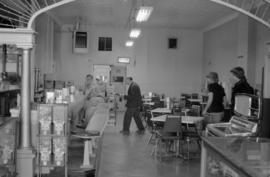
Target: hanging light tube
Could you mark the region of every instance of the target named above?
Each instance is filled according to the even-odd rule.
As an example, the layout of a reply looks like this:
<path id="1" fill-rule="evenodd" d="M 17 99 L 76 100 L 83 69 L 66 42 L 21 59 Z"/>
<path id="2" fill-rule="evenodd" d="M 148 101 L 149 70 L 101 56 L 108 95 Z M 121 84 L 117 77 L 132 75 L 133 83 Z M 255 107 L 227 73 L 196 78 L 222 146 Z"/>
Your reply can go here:
<path id="1" fill-rule="evenodd" d="M 141 29 L 137 29 L 135 28 L 131 30 L 129 35 L 131 39 L 132 38 L 138 38 L 139 37 L 141 33 Z"/>
<path id="2" fill-rule="evenodd" d="M 147 21 L 151 14 L 153 10 L 153 7 L 151 6 L 141 6 L 138 11 L 136 15 L 136 22 L 143 22 Z"/>

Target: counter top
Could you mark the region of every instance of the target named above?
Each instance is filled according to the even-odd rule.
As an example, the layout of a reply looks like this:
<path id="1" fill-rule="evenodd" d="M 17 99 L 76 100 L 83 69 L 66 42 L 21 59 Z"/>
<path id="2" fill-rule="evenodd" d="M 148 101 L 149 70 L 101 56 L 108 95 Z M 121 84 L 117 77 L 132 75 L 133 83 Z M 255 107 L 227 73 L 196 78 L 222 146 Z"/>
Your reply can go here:
<path id="1" fill-rule="evenodd" d="M 0 90 L 0 93 L 13 92 L 17 92 L 21 90 L 19 89 L 9 89 L 7 90 Z"/>
<path id="2" fill-rule="evenodd" d="M 252 177 L 270 177 L 270 139 L 254 138 L 245 137 L 239 138 L 233 138 L 203 137 L 203 142 L 212 148 L 226 159 L 232 163 L 238 168 L 249 176 Z"/>

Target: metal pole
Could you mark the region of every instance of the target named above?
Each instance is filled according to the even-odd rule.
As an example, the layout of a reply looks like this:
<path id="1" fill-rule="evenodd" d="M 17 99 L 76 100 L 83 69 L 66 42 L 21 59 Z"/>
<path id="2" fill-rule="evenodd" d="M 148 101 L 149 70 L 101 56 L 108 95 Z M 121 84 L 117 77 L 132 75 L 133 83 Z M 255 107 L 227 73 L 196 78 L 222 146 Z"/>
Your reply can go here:
<path id="1" fill-rule="evenodd" d="M 31 118 L 30 109 L 30 85 L 31 87 L 30 75 L 31 71 L 30 66 L 30 49 L 23 49 L 22 68 L 22 78 L 21 97 L 21 143 L 21 148 L 23 149 L 27 149 L 31 148 L 31 141 L 30 136 L 31 134 L 30 129 L 31 131 L 30 122 Z"/>
<path id="2" fill-rule="evenodd" d="M 2 56 L 3 54 L 2 67 L 2 71 L 3 73 L 6 72 L 6 68 L 7 54 L 7 45 L 5 44 L 3 44 L 2 48 L 3 46 L 2 50 L 3 49 L 2 53 L 3 51 Z"/>

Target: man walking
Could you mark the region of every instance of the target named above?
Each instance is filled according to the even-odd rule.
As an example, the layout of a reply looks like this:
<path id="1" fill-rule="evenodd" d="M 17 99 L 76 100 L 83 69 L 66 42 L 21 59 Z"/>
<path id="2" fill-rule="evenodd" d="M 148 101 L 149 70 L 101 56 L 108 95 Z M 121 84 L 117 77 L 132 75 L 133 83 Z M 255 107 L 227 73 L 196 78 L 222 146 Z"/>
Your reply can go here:
<path id="1" fill-rule="evenodd" d="M 129 130 L 132 117 L 134 118 L 136 124 L 138 129 L 136 132 L 139 134 L 143 134 L 145 129 L 139 116 L 140 110 L 141 105 L 142 107 L 142 100 L 140 88 L 138 84 L 134 82 L 132 77 L 127 77 L 126 80 L 126 84 L 130 85 L 129 86 L 128 93 L 129 94 L 124 97 L 127 101 L 126 105 L 127 109 L 124 116 L 123 126 L 123 130 L 121 131 L 119 131 L 125 135 L 129 135 L 130 131 Z"/>

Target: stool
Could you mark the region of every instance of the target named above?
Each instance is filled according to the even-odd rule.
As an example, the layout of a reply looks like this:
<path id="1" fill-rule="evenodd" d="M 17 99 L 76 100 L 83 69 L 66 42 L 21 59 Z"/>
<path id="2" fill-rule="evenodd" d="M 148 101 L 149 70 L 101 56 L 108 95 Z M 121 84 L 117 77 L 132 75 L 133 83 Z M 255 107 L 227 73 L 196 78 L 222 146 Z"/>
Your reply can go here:
<path id="1" fill-rule="evenodd" d="M 93 148 L 95 144 L 95 139 L 100 137 L 100 132 L 96 131 L 90 131 L 92 132 L 88 132 L 77 134 L 75 134 L 72 136 L 83 139 L 84 141 L 84 154 L 83 163 L 80 167 L 80 168 L 85 169 L 93 169 L 94 167 L 94 166 L 90 161 L 90 157 L 95 157 L 95 154 L 93 152 Z"/>

